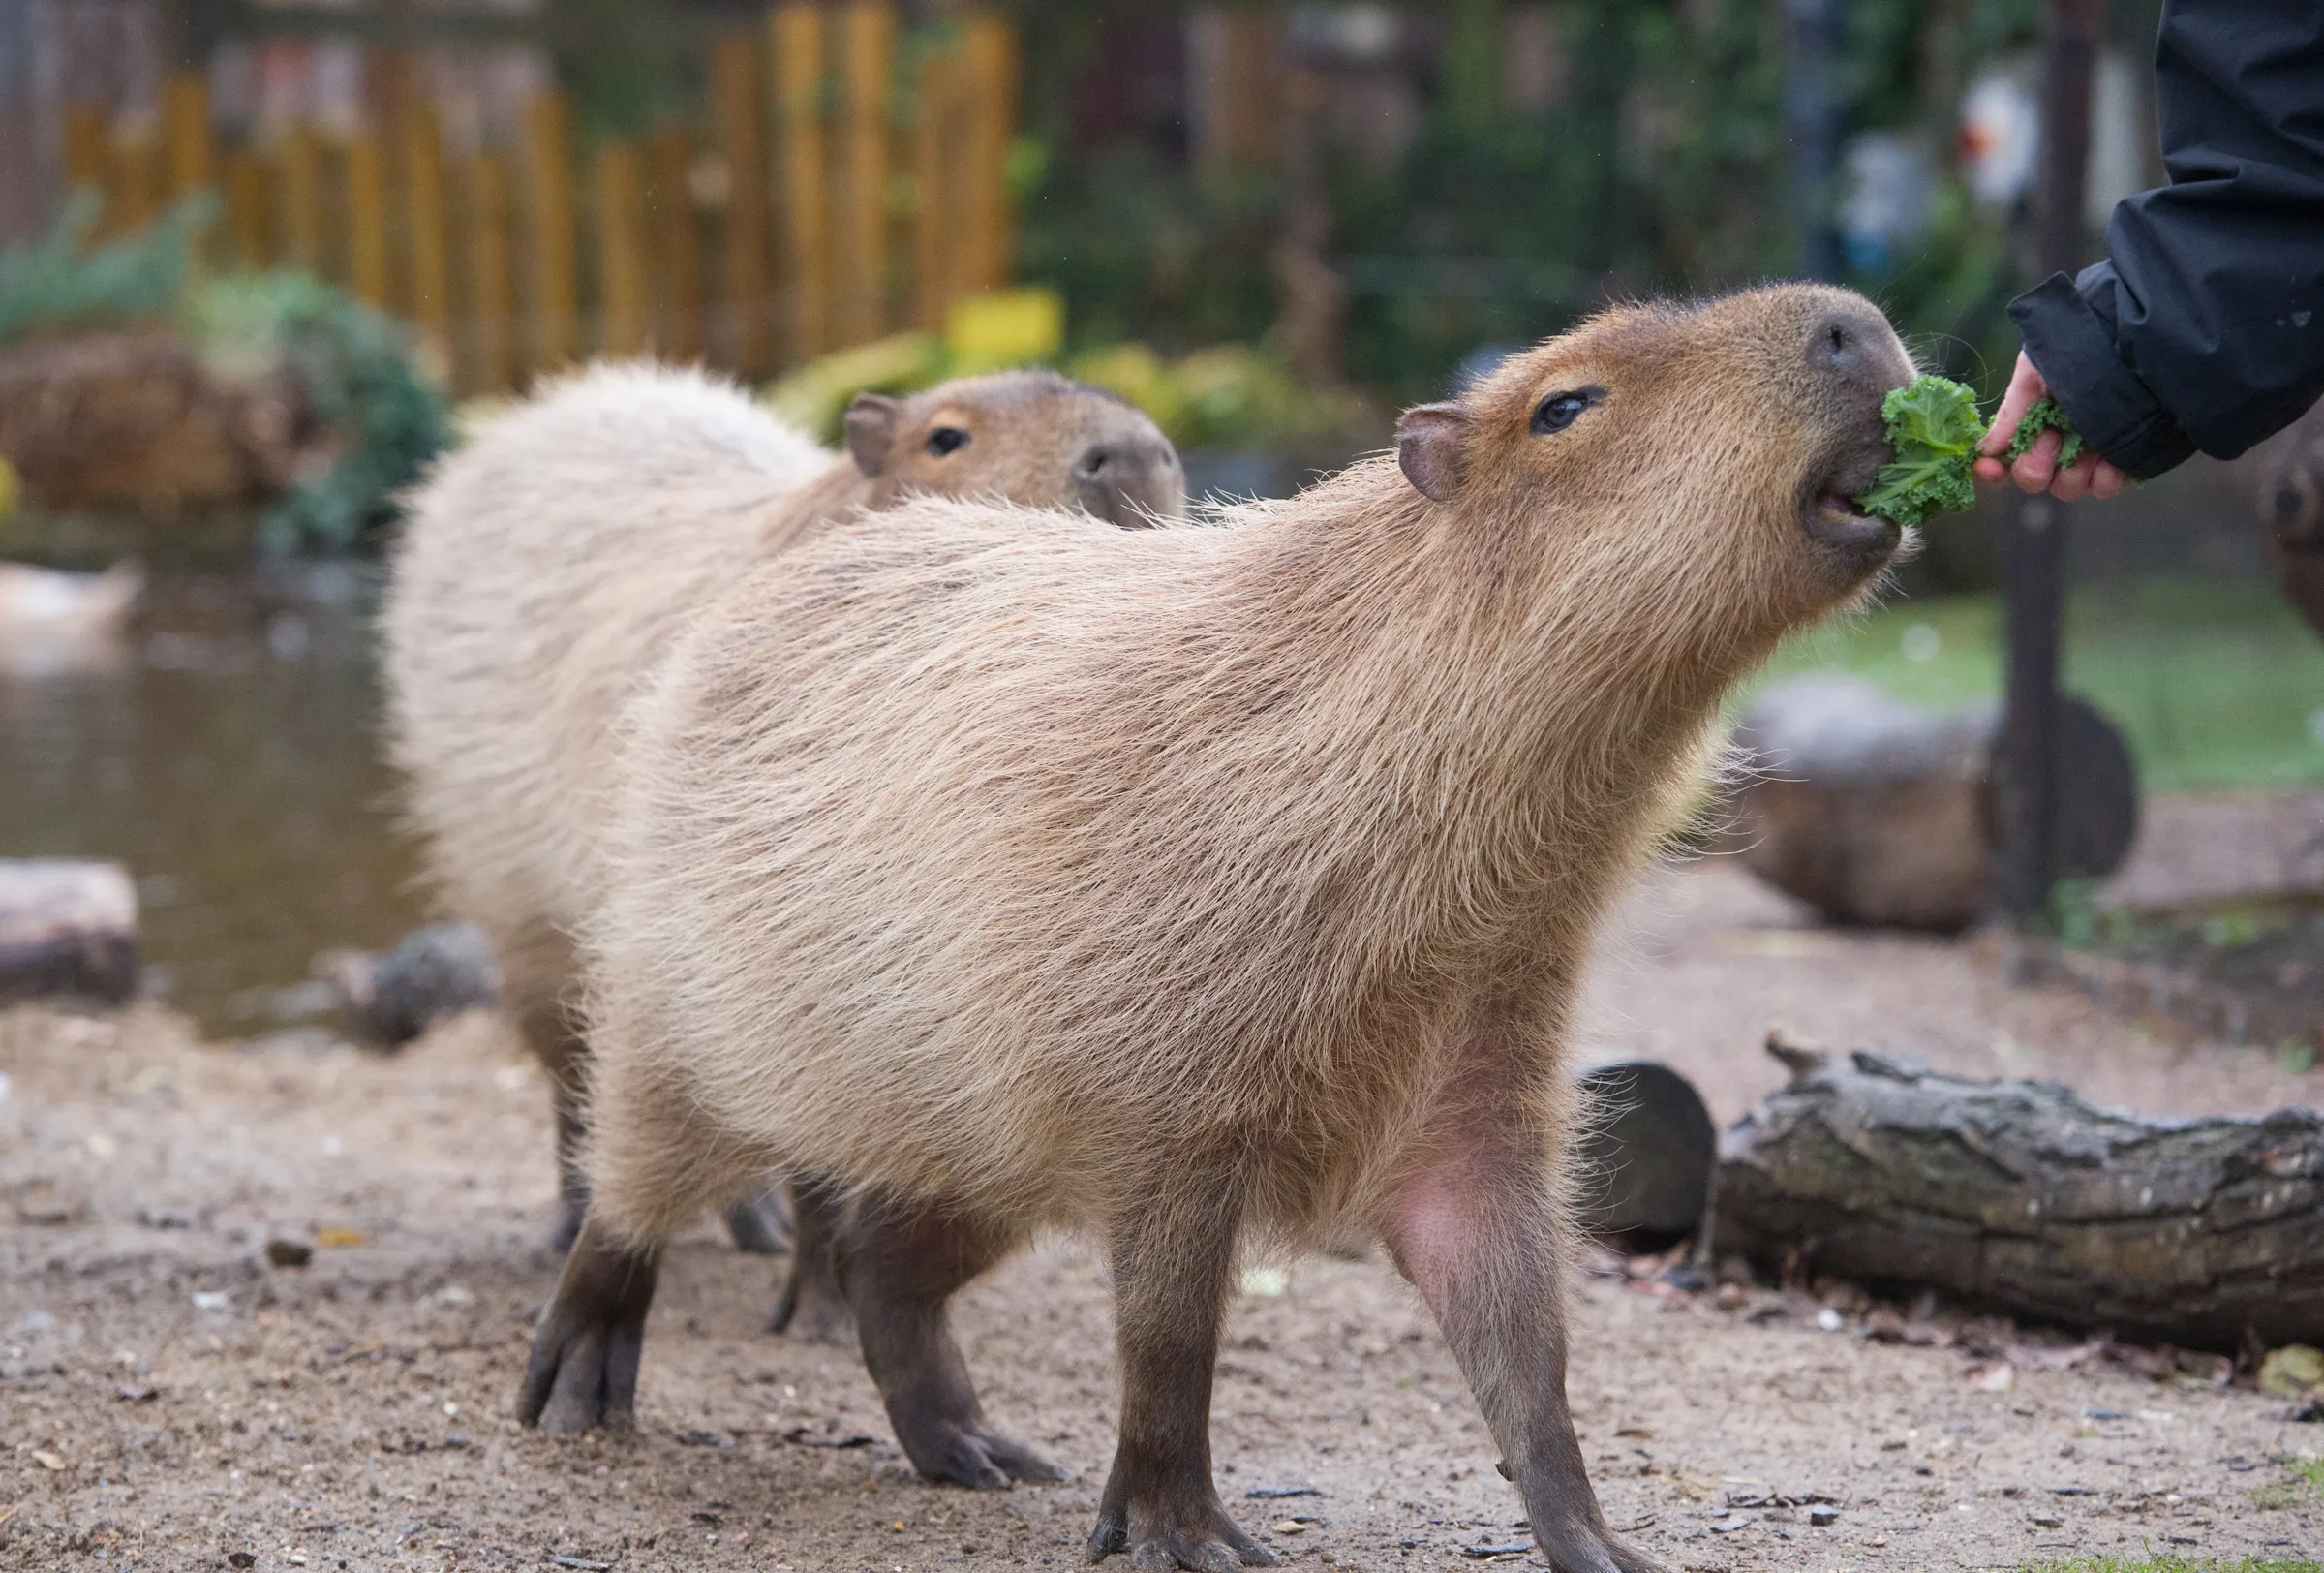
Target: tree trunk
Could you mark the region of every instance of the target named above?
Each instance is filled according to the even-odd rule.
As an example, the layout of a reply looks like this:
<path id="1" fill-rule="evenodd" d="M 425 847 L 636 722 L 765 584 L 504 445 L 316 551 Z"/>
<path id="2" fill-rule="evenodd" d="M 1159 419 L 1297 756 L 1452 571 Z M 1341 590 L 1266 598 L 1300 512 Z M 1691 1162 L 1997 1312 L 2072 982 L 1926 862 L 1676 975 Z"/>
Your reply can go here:
<path id="1" fill-rule="evenodd" d="M 1838 921 L 1955 931 L 1972 924 L 1995 904 L 2001 710 L 1990 704 L 1941 715 L 1902 703 L 1861 678 L 1819 674 L 1771 687 L 1753 703 L 1734 735 L 1755 770 L 1735 798 L 1728 840 L 1752 873 Z M 2136 780 L 2126 750 L 2109 724 L 2089 706 L 2069 697 L 2061 699 L 2057 768 L 2064 787 L 2058 827 L 2063 873 L 2100 877 L 2118 866 L 2134 837 L 2137 818 Z"/>
<path id="2" fill-rule="evenodd" d="M 0 860 L 0 1003 L 51 995 L 78 995 L 117 1003 L 133 996 L 138 981 L 136 893 L 126 870 L 120 864 L 52 860 Z"/>
<path id="3" fill-rule="evenodd" d="M 1768 1050 L 1792 1069 L 1792 1080 L 1724 1135 L 1717 1206 L 1718 1249 L 1869 1284 L 1926 1286 L 2017 1315 L 2218 1350 L 2236 1350 L 2250 1333 L 2268 1344 L 2324 1342 L 2324 1116 L 2295 1108 L 2260 1118 L 2156 1119 L 2095 1108 L 2054 1082 L 1972 1080 L 1908 1068 L 1867 1052 L 1834 1058 L 1769 1039 Z"/>

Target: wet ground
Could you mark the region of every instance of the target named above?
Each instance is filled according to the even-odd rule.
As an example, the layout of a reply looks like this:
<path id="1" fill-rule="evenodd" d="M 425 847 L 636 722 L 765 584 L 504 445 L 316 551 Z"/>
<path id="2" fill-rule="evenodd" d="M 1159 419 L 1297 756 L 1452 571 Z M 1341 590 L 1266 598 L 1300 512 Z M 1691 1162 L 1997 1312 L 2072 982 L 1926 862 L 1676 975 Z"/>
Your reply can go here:
<path id="1" fill-rule="evenodd" d="M 375 746 L 379 700 L 367 624 L 376 593 L 373 571 L 332 564 L 232 571 L 156 570 L 138 616 L 119 639 L 97 642 L 49 669 L 0 673 L 0 856 L 119 858 L 136 876 L 141 907 L 140 941 L 147 993 L 190 1013 L 213 1033 L 244 1034 L 300 1024 L 327 1002 L 309 976 L 313 955 L 330 946 L 384 946 L 420 919 L 410 848 L 392 832 L 391 782 Z"/>

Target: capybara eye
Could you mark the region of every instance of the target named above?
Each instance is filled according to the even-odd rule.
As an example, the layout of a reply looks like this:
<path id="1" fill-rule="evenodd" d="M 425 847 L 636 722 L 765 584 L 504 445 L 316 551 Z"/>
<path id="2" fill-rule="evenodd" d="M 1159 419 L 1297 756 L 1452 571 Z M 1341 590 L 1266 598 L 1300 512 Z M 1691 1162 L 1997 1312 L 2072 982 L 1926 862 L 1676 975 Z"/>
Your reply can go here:
<path id="1" fill-rule="evenodd" d="M 968 446 L 972 434 L 961 428 L 943 425 L 933 430 L 924 444 L 927 452 L 935 457 L 947 456 Z"/>
<path id="2" fill-rule="evenodd" d="M 1544 398 L 1536 408 L 1530 425 L 1531 434 L 1539 436 L 1563 430 L 1603 395 L 1603 390 L 1596 386 L 1554 393 Z"/>

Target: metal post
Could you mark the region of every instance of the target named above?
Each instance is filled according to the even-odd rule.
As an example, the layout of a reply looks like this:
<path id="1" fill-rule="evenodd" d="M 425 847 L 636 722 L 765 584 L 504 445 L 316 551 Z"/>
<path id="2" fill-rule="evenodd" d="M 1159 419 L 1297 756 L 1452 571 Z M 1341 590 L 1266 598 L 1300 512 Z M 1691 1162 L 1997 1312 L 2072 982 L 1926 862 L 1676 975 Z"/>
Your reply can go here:
<path id="1" fill-rule="evenodd" d="M 2057 750 L 2064 571 L 2067 511 L 2050 497 L 2017 495 L 2004 539 L 2008 658 L 2002 760 L 2000 889 L 2005 912 L 2020 928 L 2043 925 L 2058 866 L 2059 775 Z M 2075 272 L 2083 260 L 2086 242 L 2082 211 L 2088 156 L 2091 81 L 2105 0 L 2049 0 L 2044 45 L 2041 168 L 2036 209 L 2036 255 L 2041 270 Z"/>

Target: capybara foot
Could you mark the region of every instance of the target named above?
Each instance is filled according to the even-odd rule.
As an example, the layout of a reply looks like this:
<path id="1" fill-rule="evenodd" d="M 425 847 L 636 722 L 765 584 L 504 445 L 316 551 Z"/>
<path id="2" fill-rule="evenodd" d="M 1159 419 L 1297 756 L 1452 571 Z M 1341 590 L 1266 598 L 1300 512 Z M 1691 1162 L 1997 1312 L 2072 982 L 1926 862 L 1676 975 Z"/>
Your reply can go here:
<path id="1" fill-rule="evenodd" d="M 1661 1561 L 1612 1536 L 1598 1520 L 1595 1512 L 1574 1515 L 1564 1523 L 1535 1521 L 1535 1532 L 1540 1550 L 1555 1573 L 1666 1573 Z"/>
<path id="2" fill-rule="evenodd" d="M 975 1490 L 1003 1490 L 1016 1482 L 1054 1483 L 1067 1478 L 1064 1473 L 1023 1443 L 989 1431 L 978 1422 L 930 1416 L 922 1419 L 890 1413 L 905 1454 L 924 1478 Z"/>
<path id="3" fill-rule="evenodd" d="M 781 1186 L 777 1184 L 758 1195 L 734 1204 L 725 1214 L 725 1221 L 734 1246 L 745 1252 L 763 1255 L 780 1255 L 791 1246 L 792 1234 L 790 1216 Z"/>
<path id="4" fill-rule="evenodd" d="M 1180 1568 L 1200 1573 L 1233 1573 L 1241 1566 L 1278 1566 L 1280 1558 L 1240 1530 L 1207 1488 L 1199 1500 L 1179 1504 L 1120 1501 L 1111 1485 L 1101 1505 L 1098 1523 L 1086 1544 L 1086 1559 L 1093 1563 L 1125 1549 L 1131 1554 L 1131 1566 L 1141 1573 L 1166 1573 Z"/>
<path id="5" fill-rule="evenodd" d="M 618 1249 L 593 1221 L 585 1223 L 569 1254 L 556 1294 L 539 1325 L 519 1400 L 519 1420 L 563 1435 L 597 1430 L 627 1430 L 631 1422 L 644 1326 L 657 1277 L 658 1249 L 638 1253 Z"/>

